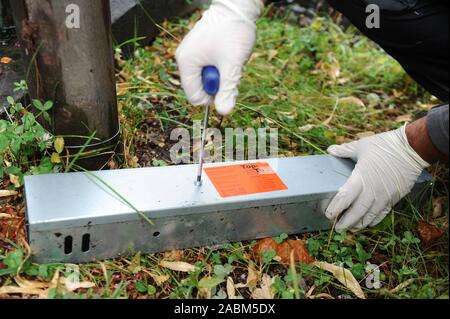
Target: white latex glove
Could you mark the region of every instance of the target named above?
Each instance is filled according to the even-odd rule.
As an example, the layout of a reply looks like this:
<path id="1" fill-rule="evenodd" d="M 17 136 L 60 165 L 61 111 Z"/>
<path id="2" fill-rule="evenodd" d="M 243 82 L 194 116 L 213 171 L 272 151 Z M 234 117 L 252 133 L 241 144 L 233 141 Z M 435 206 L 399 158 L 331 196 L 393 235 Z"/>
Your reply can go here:
<path id="1" fill-rule="evenodd" d="M 263 4 L 261 0 L 213 0 L 211 5 L 200 20 L 185 38 L 177 50 L 176 57 L 181 77 L 182 86 L 190 103 L 194 105 L 208 105 L 215 104 L 217 111 L 223 115 L 229 114 L 235 105 L 238 94 L 238 87 L 244 66 L 250 57 L 254 48 L 256 40 L 256 21 L 263 9 Z M 221 77 L 220 89 L 214 100 L 203 91 L 201 74 L 203 68 L 210 65 L 218 67 Z"/>
<path id="2" fill-rule="evenodd" d="M 343 158 L 350 158 L 357 163 L 352 175 L 344 186 L 339 189 L 338 193 L 327 208 L 326 217 L 333 220 L 346 210 L 335 225 L 338 232 L 344 229 L 356 231 L 369 226 L 374 226 L 381 222 L 392 208 L 396 204 L 411 191 L 420 174 L 429 164 L 422 159 L 409 144 L 405 131 L 406 125 L 400 129 L 369 137 L 347 144 L 331 146 L 327 151 L 332 155 Z"/>

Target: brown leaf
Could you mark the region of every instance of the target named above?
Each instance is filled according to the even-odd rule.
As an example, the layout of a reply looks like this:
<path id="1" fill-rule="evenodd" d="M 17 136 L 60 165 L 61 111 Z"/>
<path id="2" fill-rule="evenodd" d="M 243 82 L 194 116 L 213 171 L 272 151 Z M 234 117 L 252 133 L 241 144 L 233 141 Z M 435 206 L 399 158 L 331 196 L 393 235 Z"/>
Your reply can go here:
<path id="1" fill-rule="evenodd" d="M 274 299 L 274 294 L 271 287 L 275 281 L 277 276 L 273 277 L 268 276 L 270 275 L 264 274 L 262 279 L 260 288 L 255 289 L 252 294 L 251 297 L 254 299 Z"/>
<path id="2" fill-rule="evenodd" d="M 340 66 L 337 60 L 333 58 L 331 63 L 330 61 L 330 63 L 321 62 L 316 65 L 316 72 L 321 71 L 327 75 L 334 82 L 338 80 L 341 74 Z"/>
<path id="3" fill-rule="evenodd" d="M 261 260 L 261 254 L 266 253 L 272 249 L 276 252 L 277 259 L 280 263 L 289 264 L 290 262 L 290 257 L 292 250 L 294 253 L 294 262 L 300 262 L 304 264 L 308 264 L 316 260 L 309 253 L 303 241 L 299 240 L 292 240 L 292 239 L 285 241 L 278 245 L 273 238 L 266 238 L 259 241 L 253 248 L 254 256 L 257 260 Z"/>
<path id="4" fill-rule="evenodd" d="M 30 281 L 22 278 L 18 276 L 18 277 L 15 278 L 16 283 L 22 288 L 33 289 L 40 289 L 47 288 L 49 284 L 47 283 L 34 281 Z"/>
<path id="5" fill-rule="evenodd" d="M 248 269 L 247 281 L 246 282 L 246 287 L 251 288 L 257 287 L 256 286 L 258 282 L 258 276 L 257 271 L 250 267 Z"/>
<path id="6" fill-rule="evenodd" d="M 278 54 L 278 51 L 273 49 L 272 49 L 268 51 L 268 61 L 272 61 Z"/>
<path id="7" fill-rule="evenodd" d="M 227 281 L 226 285 L 227 293 L 229 299 L 236 299 L 236 295 L 234 283 L 233 279 L 231 277 L 227 277 Z"/>
<path id="8" fill-rule="evenodd" d="M 181 86 L 181 82 L 178 80 L 173 78 L 169 78 L 169 82 L 175 86 L 177 86 L 177 87 Z"/>
<path id="9" fill-rule="evenodd" d="M 352 142 L 353 140 L 344 136 L 336 136 L 335 140 L 337 144 L 343 144 Z"/>
<path id="10" fill-rule="evenodd" d="M 438 198 L 433 200 L 433 211 L 432 216 L 434 219 L 438 218 L 442 216 L 442 198 Z"/>
<path id="11" fill-rule="evenodd" d="M 0 63 L 4 64 L 8 64 L 12 62 L 13 61 L 12 58 L 8 57 L 3 57 L 0 59 Z"/>
<path id="12" fill-rule="evenodd" d="M 3 197 L 14 196 L 18 194 L 18 192 L 16 191 L 4 190 L 0 190 L 0 198 Z"/>
<path id="13" fill-rule="evenodd" d="M 56 271 L 55 274 L 50 283 L 39 282 L 35 282 L 24 279 L 19 276 L 15 277 L 15 280 L 18 286 L 6 286 L 0 287 L 0 296 L 6 294 L 24 294 L 35 295 L 42 299 L 48 298 L 48 294 L 50 290 L 58 286 L 59 278 L 59 271 Z"/>
<path id="14" fill-rule="evenodd" d="M 443 236 L 443 230 L 439 229 L 439 228 L 424 221 L 418 221 L 417 227 L 417 231 L 425 247 L 429 247 L 433 245 L 437 240 Z"/>
<path id="15" fill-rule="evenodd" d="M 253 252 L 255 260 L 261 260 L 261 255 L 266 253 L 270 251 L 271 250 L 277 251 L 278 246 L 275 241 L 271 238 L 266 238 L 259 240 L 253 248 Z"/>
<path id="16" fill-rule="evenodd" d="M 150 275 L 155 282 L 157 286 L 161 286 L 170 279 L 170 276 L 168 275 L 162 275 L 155 273 L 147 271 L 144 268 L 144 272 L 145 272 Z"/>
<path id="17" fill-rule="evenodd" d="M 3 286 L 5 287 L 0 287 L 0 297 L 1 295 L 14 294 L 21 294 L 36 295 L 40 297 L 41 298 L 46 298 L 47 296 L 46 291 L 41 289 L 33 288 L 27 288 L 12 286 Z"/>
<path id="18" fill-rule="evenodd" d="M 342 267 L 331 264 L 324 262 L 314 262 L 314 266 L 327 271 L 333 274 L 337 280 L 354 293 L 357 297 L 361 299 L 365 299 L 365 296 L 358 281 L 354 277 L 352 273 L 348 270 Z"/>
<path id="19" fill-rule="evenodd" d="M 375 135 L 376 133 L 372 131 L 365 131 L 367 132 L 358 133 L 357 136 L 358 139 L 361 139 Z"/>
<path id="20" fill-rule="evenodd" d="M 405 115 L 402 115 L 397 117 L 395 121 L 399 123 L 404 122 L 411 122 L 412 120 L 412 116 L 409 114 Z"/>
<path id="21" fill-rule="evenodd" d="M 299 131 L 304 133 L 308 132 L 312 129 L 316 127 L 317 126 L 312 124 L 309 124 L 302 126 L 298 128 Z"/>
<path id="22" fill-rule="evenodd" d="M 174 271 L 187 272 L 193 272 L 197 269 L 196 268 L 194 265 L 184 262 L 177 262 L 161 261 L 159 264 L 161 267 L 169 269 Z"/>
<path id="23" fill-rule="evenodd" d="M 339 104 L 352 104 L 358 106 L 362 108 L 365 108 L 365 106 L 364 102 L 360 99 L 356 97 L 352 96 L 348 96 L 350 97 L 344 97 L 339 99 Z"/>
<path id="24" fill-rule="evenodd" d="M 67 291 L 72 292 L 79 289 L 86 289 L 95 287 L 95 285 L 93 282 L 83 281 L 85 282 L 73 281 L 68 278 L 62 278 L 62 280 L 61 280 L 64 284 L 67 290 Z"/>
<path id="25" fill-rule="evenodd" d="M 173 251 L 168 251 L 163 254 L 164 260 L 171 261 L 178 261 L 182 260 L 183 256 L 183 251 L 181 250 L 171 250 Z"/>
<path id="26" fill-rule="evenodd" d="M 20 186 L 20 180 L 18 176 L 11 174 L 9 174 L 9 178 L 11 183 L 17 188 L 20 188 L 21 184 Z"/>
<path id="27" fill-rule="evenodd" d="M 140 267 L 141 258 L 141 254 L 139 251 L 132 259 L 130 264 L 128 265 L 127 270 L 131 272 L 131 273 L 135 273 L 139 271 Z"/>
<path id="28" fill-rule="evenodd" d="M 415 278 L 411 278 L 400 284 L 394 288 L 390 290 L 390 293 L 396 293 L 404 289 L 409 286 L 417 280 Z"/>
<path id="29" fill-rule="evenodd" d="M 280 256 L 282 260 L 286 260 L 286 263 L 289 263 L 290 258 L 289 257 L 291 253 L 292 249 L 294 252 L 294 261 L 296 262 L 300 262 L 303 264 L 308 264 L 312 263 L 315 259 L 314 257 L 310 255 L 308 249 L 307 249 L 303 240 L 296 240 L 290 239 L 286 242 L 290 247 L 289 255 L 284 258 L 286 256 Z"/>
<path id="30" fill-rule="evenodd" d="M 211 299 L 212 296 L 211 289 L 207 288 L 199 288 L 198 291 L 198 298 L 201 299 L 207 299 L 207 300 Z"/>

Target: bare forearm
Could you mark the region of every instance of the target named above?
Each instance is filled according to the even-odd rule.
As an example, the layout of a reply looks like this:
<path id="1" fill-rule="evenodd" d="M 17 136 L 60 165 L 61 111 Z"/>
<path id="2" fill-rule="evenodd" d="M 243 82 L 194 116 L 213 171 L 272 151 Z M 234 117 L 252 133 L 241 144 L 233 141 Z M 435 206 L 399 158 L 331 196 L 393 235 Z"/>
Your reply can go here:
<path id="1" fill-rule="evenodd" d="M 439 151 L 432 141 L 429 134 L 427 126 L 427 117 L 422 118 L 409 124 L 406 129 L 406 133 L 408 141 L 411 146 L 417 153 L 422 159 L 431 164 L 440 161 L 448 161 L 448 157 Z"/>

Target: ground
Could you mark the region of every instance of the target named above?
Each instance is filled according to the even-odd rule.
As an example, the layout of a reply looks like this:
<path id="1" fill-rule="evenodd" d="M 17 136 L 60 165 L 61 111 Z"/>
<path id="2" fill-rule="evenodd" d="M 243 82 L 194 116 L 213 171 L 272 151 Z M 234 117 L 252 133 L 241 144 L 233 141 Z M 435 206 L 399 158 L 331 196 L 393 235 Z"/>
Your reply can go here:
<path id="1" fill-rule="evenodd" d="M 62 138 L 51 140 L 26 107 L 12 101 L 7 120 L 0 120 L 0 189 L 10 192 L 0 198 L 0 298 L 228 298 L 357 298 L 359 285 L 365 298 L 448 298 L 448 168 L 442 164 L 430 168 L 436 182 L 429 196 L 420 203 L 405 203 L 402 208 L 395 209 L 379 226 L 356 233 L 317 232 L 288 237 L 282 234 L 269 243 L 269 248 L 259 255 L 262 243 L 253 241 L 153 254 L 137 254 L 121 259 L 79 265 L 81 282 L 72 284 L 73 266 L 61 264 L 37 265 L 29 260 L 30 251 L 25 239 L 22 182 L 23 174 L 34 174 L 73 169 L 72 158 L 64 156 Z M 222 129 L 226 127 L 278 127 L 280 136 L 279 149 L 280 156 L 323 154 L 329 145 L 353 140 L 400 127 L 405 122 L 421 116 L 438 102 L 409 78 L 398 64 L 375 45 L 352 28 L 343 27 L 328 15 L 299 20 L 280 10 L 268 10 L 259 22 L 257 48 L 246 68 L 240 89 L 241 93 L 236 109 L 231 116 L 224 118 L 212 113 L 210 125 Z M 133 167 L 169 165 L 170 133 L 173 128 L 184 127 L 191 129 L 193 120 L 202 119 L 202 109 L 189 105 L 180 86 L 174 55 L 178 43 L 199 17 L 199 12 L 191 18 L 176 20 L 161 25 L 161 34 L 150 47 L 137 47 L 133 59 L 124 58 L 118 45 L 116 50 L 118 91 L 123 146 L 109 163 L 111 169 Z M 303 244 L 317 262 L 309 263 L 291 262 L 290 258 L 280 258 L 279 247 L 286 243 Z M 366 263 L 378 265 L 381 288 L 369 288 L 366 284 Z M 341 276 L 332 265 L 342 265 L 356 280 L 356 284 L 338 280 Z M 34 105 L 43 111 L 36 117 L 45 116 L 51 104 Z M 17 89 L 25 89 L 23 82 Z"/>

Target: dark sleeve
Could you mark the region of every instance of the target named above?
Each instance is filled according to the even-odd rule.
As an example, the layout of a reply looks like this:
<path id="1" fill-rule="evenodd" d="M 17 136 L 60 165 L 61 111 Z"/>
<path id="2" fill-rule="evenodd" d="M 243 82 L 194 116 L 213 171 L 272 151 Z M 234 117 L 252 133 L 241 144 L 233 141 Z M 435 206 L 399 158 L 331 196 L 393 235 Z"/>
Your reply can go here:
<path id="1" fill-rule="evenodd" d="M 440 106 L 434 108 L 428 113 L 427 122 L 428 131 L 434 145 L 444 154 L 449 155 L 449 105 L 448 104 Z"/>

